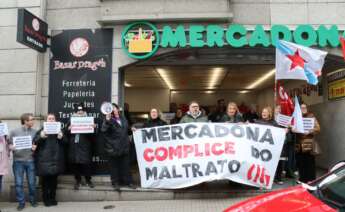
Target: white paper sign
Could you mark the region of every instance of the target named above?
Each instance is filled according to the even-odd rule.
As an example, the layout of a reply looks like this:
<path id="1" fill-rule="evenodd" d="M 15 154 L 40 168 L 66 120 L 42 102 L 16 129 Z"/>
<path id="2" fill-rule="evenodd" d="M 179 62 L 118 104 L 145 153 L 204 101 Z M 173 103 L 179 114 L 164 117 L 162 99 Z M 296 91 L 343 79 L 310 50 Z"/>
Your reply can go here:
<path id="1" fill-rule="evenodd" d="M 94 133 L 94 117 L 71 117 L 71 133 L 74 134 L 92 133 Z"/>
<path id="2" fill-rule="evenodd" d="M 271 188 L 285 138 L 285 129 L 271 126 L 254 124 L 212 123 L 188 123 L 150 128 L 139 129 L 134 132 L 134 138 L 141 179 L 141 186 L 145 188 L 162 188 L 177 189 L 192 186 L 204 182 L 216 180 L 227 179 L 235 182 L 258 187 Z"/>
<path id="3" fill-rule="evenodd" d="M 14 146 L 16 150 L 27 149 L 31 149 L 32 147 L 32 137 L 30 136 L 20 136 L 16 137 L 13 137 L 13 146 Z"/>
<path id="4" fill-rule="evenodd" d="M 276 117 L 276 121 L 279 125 L 288 128 L 286 127 L 290 127 L 288 126 L 292 124 L 291 123 L 292 117 L 290 116 L 284 115 L 279 113 Z"/>
<path id="5" fill-rule="evenodd" d="M 0 136 L 8 135 L 8 128 L 7 123 L 0 123 Z"/>
<path id="6" fill-rule="evenodd" d="M 61 130 L 61 123 L 59 122 L 44 122 L 44 129 L 43 129 L 46 135 L 47 134 L 58 134 Z"/>
<path id="7" fill-rule="evenodd" d="M 313 118 L 303 118 L 303 121 L 304 131 L 309 131 L 314 129 L 315 123 L 315 119 Z"/>

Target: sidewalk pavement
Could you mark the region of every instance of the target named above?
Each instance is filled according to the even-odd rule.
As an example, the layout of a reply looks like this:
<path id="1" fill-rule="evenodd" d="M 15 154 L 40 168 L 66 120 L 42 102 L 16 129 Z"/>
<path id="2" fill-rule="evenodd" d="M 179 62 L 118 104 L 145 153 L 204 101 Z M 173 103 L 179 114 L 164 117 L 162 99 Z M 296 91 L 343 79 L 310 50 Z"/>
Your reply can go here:
<path id="1" fill-rule="evenodd" d="M 222 211 L 231 205 L 246 199 L 247 198 L 240 198 L 214 199 L 206 199 L 184 200 L 164 200 L 142 201 L 120 201 L 98 202 L 61 202 L 55 207 L 44 207 L 42 202 L 39 203 L 39 207 L 35 208 L 31 207 L 31 205 L 27 203 L 27 205 L 23 212 L 110 212 L 114 211 L 119 212 L 161 212 L 176 212 L 174 211 L 183 212 L 213 212 Z M 1 212 L 15 212 L 17 204 L 16 203 L 0 202 Z"/>

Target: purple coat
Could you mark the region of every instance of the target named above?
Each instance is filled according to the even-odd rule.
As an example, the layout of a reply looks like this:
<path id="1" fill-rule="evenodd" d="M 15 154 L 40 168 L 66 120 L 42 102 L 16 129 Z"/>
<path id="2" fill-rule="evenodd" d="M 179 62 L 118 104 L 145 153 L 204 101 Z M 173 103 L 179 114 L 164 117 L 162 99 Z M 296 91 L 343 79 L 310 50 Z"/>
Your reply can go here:
<path id="1" fill-rule="evenodd" d="M 7 142 L 4 136 L 0 136 L 0 175 L 4 175 L 8 174 L 9 168 L 9 155 L 10 153 L 8 147 Z"/>

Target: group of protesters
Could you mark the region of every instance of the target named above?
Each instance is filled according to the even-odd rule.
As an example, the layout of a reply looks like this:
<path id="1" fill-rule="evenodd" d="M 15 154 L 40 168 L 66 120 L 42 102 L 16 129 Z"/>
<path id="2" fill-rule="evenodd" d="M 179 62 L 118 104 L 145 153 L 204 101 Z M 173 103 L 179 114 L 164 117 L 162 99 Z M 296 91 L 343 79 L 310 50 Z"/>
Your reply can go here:
<path id="1" fill-rule="evenodd" d="M 13 168 L 16 196 L 19 211 L 25 208 L 25 198 L 23 186 L 25 173 L 27 177 L 30 203 L 33 207 L 37 207 L 36 192 L 36 175 L 40 177 L 42 189 L 42 199 L 45 206 L 53 206 L 58 204 L 56 200 L 57 177 L 65 171 L 65 164 L 70 164 L 71 170 L 75 178 L 74 190 L 78 190 L 82 184 L 94 189 L 91 179 L 92 173 L 92 142 L 95 133 L 83 134 L 77 134 L 71 133 L 71 124 L 67 123 L 58 134 L 46 134 L 42 127 L 38 132 L 34 128 L 34 114 L 26 113 L 20 117 L 21 127 L 11 131 L 8 136 L 0 136 L 0 192 L 2 177 L 8 173 L 10 152 L 13 152 Z M 104 136 L 104 151 L 108 157 L 110 177 L 113 188 L 117 190 L 122 186 L 134 187 L 130 169 L 130 149 L 134 147 L 130 142 L 129 132 L 137 130 L 126 118 L 126 113 L 122 114 L 118 105 L 113 103 L 113 111 L 104 117 L 103 121 L 98 130 Z M 302 116 L 315 118 L 315 128 L 306 134 L 297 133 L 290 127 L 286 129 L 286 138 L 275 178 L 278 183 L 282 183 L 282 174 L 285 169 L 287 176 L 295 178 L 298 170 L 300 182 L 309 182 L 316 178 L 315 157 L 313 153 L 314 135 L 320 131 L 320 127 L 314 115 L 308 111 L 306 104 L 301 104 Z M 244 124 L 251 122 L 258 124 L 269 125 L 279 127 L 274 118 L 275 114 L 280 112 L 279 106 L 275 107 L 275 111 L 270 107 L 263 107 L 260 118 L 252 111 L 244 117 L 241 113 L 236 103 L 230 102 L 226 107 L 220 106 L 218 110 L 208 116 L 204 113 L 196 101 L 191 101 L 187 112 L 183 114 L 181 109 L 177 109 L 174 118 L 170 120 L 170 124 L 198 122 L 220 122 Z M 149 113 L 149 117 L 142 127 L 146 128 L 161 126 L 169 124 L 162 117 L 159 108 L 152 108 Z M 32 148 L 17 150 L 13 143 L 13 138 L 19 136 L 32 136 Z M 87 113 L 83 104 L 76 104 L 72 117 L 86 117 Z M 56 116 L 50 113 L 46 117 L 46 122 L 56 122 Z M 65 152 L 68 156 L 65 162 Z M 81 180 L 83 175 L 86 181 Z"/>

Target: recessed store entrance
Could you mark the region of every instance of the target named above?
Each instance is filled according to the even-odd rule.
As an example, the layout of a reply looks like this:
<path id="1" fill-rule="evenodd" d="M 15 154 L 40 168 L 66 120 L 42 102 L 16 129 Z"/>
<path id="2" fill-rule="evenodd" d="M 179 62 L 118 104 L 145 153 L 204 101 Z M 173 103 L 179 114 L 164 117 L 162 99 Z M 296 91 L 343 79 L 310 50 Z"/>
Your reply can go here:
<path id="1" fill-rule="evenodd" d="M 152 108 L 158 108 L 164 112 L 168 112 L 172 110 L 171 106 L 176 105 L 180 108 L 185 108 L 191 100 L 198 101 L 208 114 L 213 111 L 218 99 L 223 99 L 227 102 L 232 101 L 247 108 L 253 108 L 257 109 L 273 102 L 274 70 L 274 49 L 266 48 L 243 48 L 239 49 L 229 48 L 201 48 L 199 49 L 188 49 L 178 50 L 160 55 L 152 58 L 146 61 L 142 61 L 122 68 L 120 80 L 123 79 L 122 95 L 119 100 L 129 104 L 131 112 L 139 118 L 146 114 Z M 263 96 L 268 88 L 272 97 Z"/>

